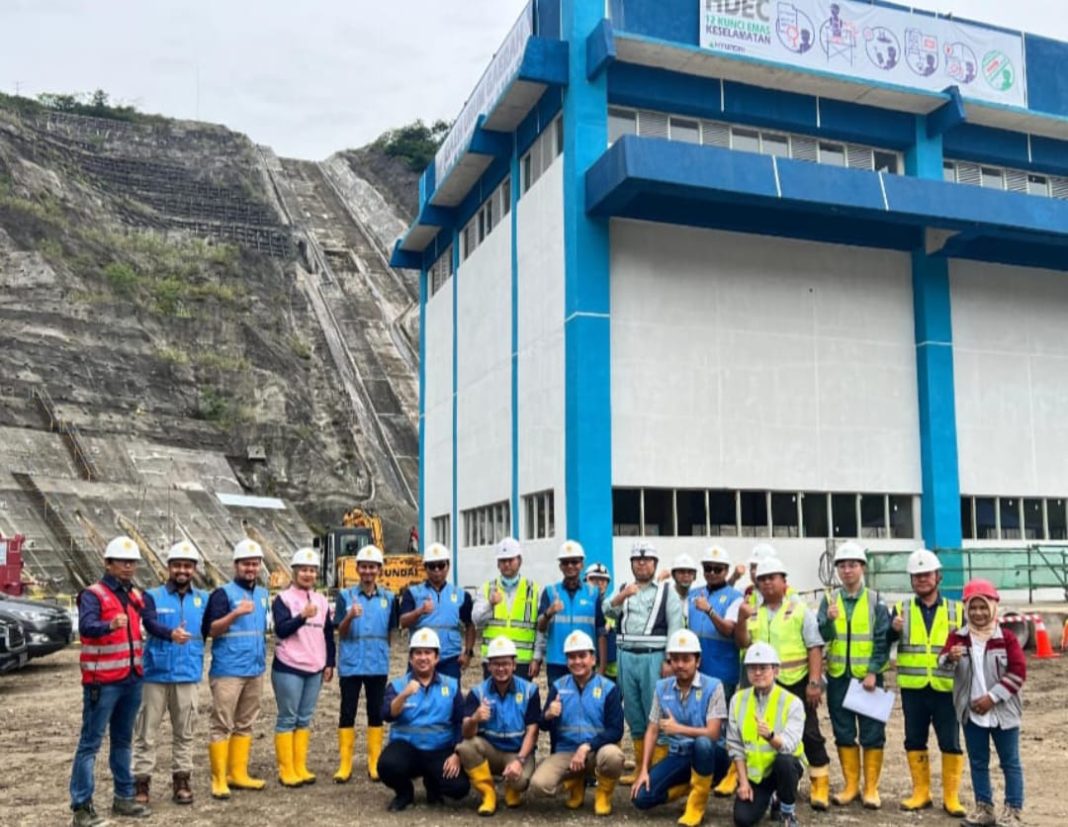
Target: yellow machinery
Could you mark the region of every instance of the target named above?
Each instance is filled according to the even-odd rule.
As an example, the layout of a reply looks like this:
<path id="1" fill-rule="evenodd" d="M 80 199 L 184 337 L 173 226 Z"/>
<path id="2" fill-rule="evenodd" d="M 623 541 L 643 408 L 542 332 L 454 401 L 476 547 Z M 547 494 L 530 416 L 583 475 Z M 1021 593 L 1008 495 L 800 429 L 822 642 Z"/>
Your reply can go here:
<path id="1" fill-rule="evenodd" d="M 359 549 L 367 545 L 374 545 L 383 550 L 383 531 L 381 518 L 373 512 L 356 507 L 344 514 L 340 527 L 331 529 L 319 540 L 323 557 L 322 575 L 326 586 L 333 589 L 343 589 L 357 584 L 359 580 L 355 557 Z"/>

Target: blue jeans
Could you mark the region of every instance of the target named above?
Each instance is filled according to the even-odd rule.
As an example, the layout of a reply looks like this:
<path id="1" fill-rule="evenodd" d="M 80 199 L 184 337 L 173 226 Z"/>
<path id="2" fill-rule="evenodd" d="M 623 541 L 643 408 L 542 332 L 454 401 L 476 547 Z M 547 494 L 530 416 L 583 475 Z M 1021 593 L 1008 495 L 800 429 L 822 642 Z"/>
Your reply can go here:
<path id="1" fill-rule="evenodd" d="M 692 753 L 671 752 L 662 760 L 649 770 L 649 787 L 643 787 L 633 802 L 636 809 L 645 810 L 666 803 L 669 789 L 675 786 L 689 783 L 691 779 L 691 772 L 704 776 L 713 776 L 713 783 L 725 776 L 731 762 L 727 753 L 722 745 L 706 737 L 701 737 L 694 740 Z"/>
<path id="2" fill-rule="evenodd" d="M 288 672 L 272 669 L 271 678 L 277 706 L 276 732 L 288 732 L 298 729 L 305 729 L 309 727 L 316 705 L 322 682 L 322 672 L 308 677 Z"/>
<path id="3" fill-rule="evenodd" d="M 989 768 L 990 758 L 990 740 L 993 740 L 1005 780 L 1005 803 L 1009 806 L 1022 809 L 1024 801 L 1024 787 L 1023 772 L 1019 754 L 1019 728 L 1007 729 L 980 727 L 969 719 L 964 726 L 965 745 L 967 750 L 973 789 L 977 802 L 993 804 L 993 791 L 991 785 Z"/>
<path id="4" fill-rule="evenodd" d="M 70 784 L 71 809 L 76 809 L 92 800 L 94 792 L 94 772 L 95 760 L 106 732 L 110 734 L 109 767 L 114 781 L 114 794 L 115 798 L 132 799 L 134 795 L 134 780 L 132 772 L 132 745 L 134 725 L 141 704 L 142 684 L 140 680 L 130 683 L 83 686 L 83 718 L 81 732 L 73 763 Z M 92 695 L 95 690 L 99 695 L 93 700 Z"/>

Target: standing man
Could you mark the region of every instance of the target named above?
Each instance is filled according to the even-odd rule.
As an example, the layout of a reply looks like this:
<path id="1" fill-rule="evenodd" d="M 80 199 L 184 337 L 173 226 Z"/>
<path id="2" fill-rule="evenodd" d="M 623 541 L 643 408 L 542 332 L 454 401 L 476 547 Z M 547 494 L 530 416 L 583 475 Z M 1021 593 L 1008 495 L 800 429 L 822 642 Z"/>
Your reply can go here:
<path id="1" fill-rule="evenodd" d="M 400 609 L 400 627 L 414 631 L 426 628 L 434 631 L 440 642 L 440 660 L 436 665 L 436 672 L 453 678 L 459 683 L 462 670 L 467 667 L 474 653 L 475 626 L 472 622 L 473 602 L 469 594 L 448 581 L 451 558 L 451 552 L 439 542 L 429 545 L 424 555 L 424 563 L 427 579 L 422 583 L 412 585 L 402 599 Z"/>
<path id="2" fill-rule="evenodd" d="M 341 619 L 338 628 L 340 651 L 338 666 L 340 678 L 341 700 L 338 736 L 339 748 L 339 768 L 333 777 L 336 783 L 345 783 L 351 778 L 355 730 L 355 719 L 361 689 L 366 689 L 367 745 L 367 771 L 372 781 L 379 781 L 378 761 L 383 749 L 383 723 L 382 710 L 389 665 L 391 634 L 398 625 L 397 603 L 392 592 L 376 583 L 384 563 L 383 553 L 376 546 L 368 545 L 357 551 L 356 562 L 360 580 L 359 585 L 339 592 L 334 616 Z"/>
<path id="3" fill-rule="evenodd" d="M 568 809 L 579 809 L 584 802 L 586 773 L 592 769 L 596 774 L 595 813 L 600 816 L 611 815 L 612 795 L 623 769 L 624 755 L 617 744 L 623 736 L 623 719 L 619 690 L 614 683 L 593 671 L 596 663 L 593 640 L 584 632 L 572 631 L 564 643 L 570 673 L 551 684 L 542 716 L 541 728 L 550 733 L 551 755 L 537 767 L 531 780 L 531 787 L 541 795 L 553 797 L 563 788 L 569 794 L 565 803 Z"/>
<path id="4" fill-rule="evenodd" d="M 83 688 L 82 728 L 72 767 L 70 790 L 73 827 L 88 827 L 105 823 L 106 819 L 97 814 L 93 805 L 95 759 L 105 735 L 110 734 L 109 766 L 114 782 L 113 816 L 147 817 L 152 814 L 149 806 L 134 801 L 135 787 L 131 767 L 133 730 L 142 695 L 143 647 L 141 625 L 142 595 L 131 583 L 141 556 L 137 544 L 127 536 L 118 536 L 105 547 L 105 575 L 78 596 L 81 680 Z"/>
<path id="5" fill-rule="evenodd" d="M 489 677 L 488 650 L 492 641 L 498 637 L 504 637 L 512 641 L 517 651 L 516 663 L 523 677 L 533 680 L 538 676 L 544 655 L 544 635 L 539 636 L 536 628 L 540 591 L 537 583 L 520 575 L 522 560 L 520 543 L 508 536 L 497 545 L 496 559 L 499 575 L 483 584 L 474 603 L 472 614 L 474 626 L 482 631 L 481 655 L 484 680 Z"/>
<path id="6" fill-rule="evenodd" d="M 640 541 L 631 548 L 630 560 L 635 582 L 626 584 L 611 598 L 605 598 L 603 608 L 605 616 L 617 620 L 621 687 L 625 703 L 624 712 L 633 743 L 636 764 L 635 773 L 622 779 L 622 783 L 633 784 L 643 760 L 644 740 L 656 685 L 662 676 L 670 675 L 670 666 L 666 659 L 666 647 L 669 637 L 684 626 L 682 605 L 674 588 L 666 582 L 656 582 L 655 577 L 658 558 L 656 549 Z M 654 765 L 666 752 L 666 747 L 657 748 L 650 765 Z"/>
<path id="7" fill-rule="evenodd" d="M 201 630 L 208 594 L 192 585 L 200 555 L 191 542 L 181 541 L 171 546 L 167 556 L 168 581 L 145 593 L 142 621 L 148 635 L 144 650 L 144 684 L 141 710 L 136 721 L 133 760 L 137 802 L 149 804 L 151 776 L 156 766 L 156 739 L 165 709 L 169 714 L 172 732 L 172 801 L 183 805 L 192 803 L 191 774 L 193 767 L 194 730 L 197 716 L 199 684 L 203 675 L 204 644 Z"/>
<path id="8" fill-rule="evenodd" d="M 819 726 L 817 711 L 823 694 L 823 640 L 820 636 L 816 614 L 797 597 L 787 594 L 786 570 L 779 560 L 772 558 L 761 561 L 756 572 L 756 580 L 763 599 L 758 609 L 748 602 L 740 606 L 735 638 L 740 648 L 746 648 L 756 642 L 770 643 L 782 661 L 776 680 L 779 685 L 804 701 L 805 719 L 803 738 L 804 751 L 810 767 L 810 803 L 813 809 L 824 811 L 829 807 L 829 758 Z"/>
<path id="9" fill-rule="evenodd" d="M 263 790 L 265 780 L 249 777 L 248 766 L 252 740 L 252 730 L 261 708 L 263 677 L 266 667 L 266 646 L 268 591 L 257 583 L 263 559 L 262 546 L 250 539 L 242 539 L 233 548 L 234 579 L 211 593 L 202 623 L 202 636 L 212 638 L 212 658 L 208 676 L 213 703 L 209 727 L 213 798 L 228 799 L 232 789 Z"/>
<path id="10" fill-rule="evenodd" d="M 596 587 L 582 582 L 581 576 L 585 553 L 580 543 L 567 539 L 558 549 L 557 560 L 564 579 L 543 589 L 539 605 L 537 626 L 538 632 L 547 634 L 546 654 L 547 676 L 550 685 L 568 674 L 568 660 L 563 645 L 573 631 L 581 631 L 597 642 L 597 671 L 603 675 L 606 668 L 607 652 L 605 617 L 602 610 L 601 594 Z"/>
<path id="11" fill-rule="evenodd" d="M 883 677 L 889 658 L 889 613 L 879 594 L 865 586 L 866 553 L 857 543 L 846 542 L 836 550 L 835 568 L 842 587 L 823 597 L 817 614 L 821 636 L 827 643 L 827 694 L 828 708 L 846 787 L 832 799 L 837 806 L 851 803 L 861 791 L 861 749 L 863 749 L 863 806 L 870 809 L 878 809 L 881 805 L 878 786 L 882 766 L 885 741 L 885 723 L 853 712 L 842 706 L 852 678 L 860 681 L 863 688 L 870 692 L 883 685 Z M 858 729 L 860 746 L 856 746 Z"/>
<path id="12" fill-rule="evenodd" d="M 756 574 L 757 568 L 762 561 L 772 559 L 778 559 L 777 551 L 773 546 L 767 543 L 759 543 L 753 547 L 747 560 L 750 583 L 743 591 L 745 600 L 755 607 L 759 605 L 762 600 L 761 592 L 757 585 Z M 737 570 L 732 577 L 732 585 L 739 579 Z"/>
<path id="13" fill-rule="evenodd" d="M 615 620 L 605 618 L 605 636 L 606 650 L 604 676 L 616 683 L 618 678 L 618 652 Z M 599 595 L 599 604 L 604 598 L 611 580 L 611 574 L 604 564 L 594 563 L 586 568 L 584 578 L 586 583 L 595 587 Z"/>
<path id="14" fill-rule="evenodd" d="M 696 579 L 698 571 L 697 566 L 692 557 L 685 553 L 680 553 L 673 559 L 670 571 L 661 573 L 658 578 L 660 580 L 673 579 L 676 593 L 683 604 L 687 601 L 691 588 Z M 684 612 L 683 622 L 686 623 L 687 619 Z"/>
<path id="15" fill-rule="evenodd" d="M 505 784 L 505 803 L 510 809 L 518 806 L 534 772 L 539 723 L 541 714 L 539 690 L 535 684 L 516 675 L 516 645 L 507 637 L 497 637 L 489 643 L 488 664 L 491 676 L 473 688 L 466 698 L 463 725 L 463 742 L 455 749 L 472 784 L 482 797 L 478 811 L 479 816 L 492 816 L 496 811 L 498 801 L 493 776 L 501 775 Z"/>
<path id="16" fill-rule="evenodd" d="M 961 817 L 966 814 L 958 796 L 965 761 L 960 746 L 960 731 L 953 701 L 953 670 L 938 667 L 938 656 L 950 634 L 963 627 L 963 610 L 961 602 L 942 597 L 939 590 L 942 577 L 940 560 L 928 549 L 918 549 L 910 554 L 906 565 L 914 595 L 909 600 L 895 604 L 891 619 L 890 642 L 898 641 L 897 678 L 904 713 L 905 745 L 913 787 L 912 795 L 900 803 L 903 810 L 920 810 L 932 805 L 928 748 L 929 729 L 933 725 L 942 757 L 943 808 L 950 816 Z"/>

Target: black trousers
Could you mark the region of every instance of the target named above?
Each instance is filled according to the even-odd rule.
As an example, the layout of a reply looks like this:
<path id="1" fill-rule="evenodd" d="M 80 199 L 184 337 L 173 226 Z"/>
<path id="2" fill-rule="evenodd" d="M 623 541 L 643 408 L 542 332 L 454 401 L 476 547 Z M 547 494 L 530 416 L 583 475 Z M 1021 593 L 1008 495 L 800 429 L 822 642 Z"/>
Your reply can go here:
<path id="1" fill-rule="evenodd" d="M 733 811 L 733 820 L 736 827 L 751 827 L 760 821 L 768 809 L 772 794 L 776 793 L 780 802 L 789 805 L 795 804 L 797 788 L 804 769 L 801 760 L 791 755 L 778 754 L 769 773 L 759 784 L 750 783 L 753 793 L 753 801 L 744 801 L 735 796 Z"/>
<path id="2" fill-rule="evenodd" d="M 830 762 L 824 739 L 820 730 L 818 716 L 818 711 L 807 703 L 805 692 L 808 681 L 807 677 L 794 685 L 783 685 L 783 688 L 795 695 L 804 703 L 805 718 L 802 742 L 805 755 L 810 767 L 817 768 L 828 766 Z"/>
<path id="3" fill-rule="evenodd" d="M 384 750 L 379 760 L 378 770 L 381 781 L 400 798 L 409 802 L 414 800 L 414 779 L 422 778 L 429 803 L 438 803 L 445 797 L 460 799 L 467 795 L 470 788 L 469 778 L 462 768 L 457 778 L 449 779 L 443 778 L 443 764 L 454 751 L 451 746 L 441 750 L 429 751 L 418 750 L 408 742 L 393 740 Z"/>
<path id="4" fill-rule="evenodd" d="M 361 689 L 366 688 L 366 711 L 368 726 L 377 727 L 383 726 L 383 706 L 387 675 L 353 675 L 340 677 L 341 702 L 340 709 L 339 728 L 351 728 L 355 726 L 355 720 Z"/>
<path id="5" fill-rule="evenodd" d="M 923 751 L 928 749 L 929 728 L 933 725 L 940 751 L 946 754 L 962 754 L 960 743 L 960 730 L 953 702 L 952 692 L 939 692 L 929 686 L 921 689 L 900 689 L 904 717 L 905 747 L 906 751 Z"/>

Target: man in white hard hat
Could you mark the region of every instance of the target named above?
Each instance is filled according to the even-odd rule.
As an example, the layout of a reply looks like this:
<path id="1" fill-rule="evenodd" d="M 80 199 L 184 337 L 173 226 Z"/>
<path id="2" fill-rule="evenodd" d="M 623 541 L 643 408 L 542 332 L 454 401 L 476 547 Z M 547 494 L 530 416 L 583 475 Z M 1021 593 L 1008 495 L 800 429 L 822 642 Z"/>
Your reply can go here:
<path id="1" fill-rule="evenodd" d="M 337 629 L 340 651 L 338 658 L 341 698 L 338 736 L 340 763 L 333 781 L 344 784 L 351 778 L 357 707 L 361 690 L 366 689 L 366 708 L 367 772 L 372 781 L 379 781 L 378 761 L 383 749 L 384 737 L 382 708 L 389 668 L 391 634 L 398 626 L 398 604 L 392 592 L 376 582 L 384 564 L 383 552 L 372 544 L 359 549 L 356 558 L 360 584 L 339 592 L 334 616 L 341 619 Z"/>
<path id="2" fill-rule="evenodd" d="M 197 718 L 199 685 L 203 676 L 204 644 L 201 627 L 209 595 L 192 584 L 201 555 L 191 542 L 185 540 L 172 544 L 166 559 L 168 581 L 144 593 L 143 627 L 147 634 L 144 651 L 144 684 L 141 709 L 136 722 L 133 761 L 137 802 L 149 804 L 151 776 L 156 767 L 156 740 L 165 710 L 169 712 L 172 734 L 172 801 L 183 805 L 193 803 L 191 776 L 193 768 L 194 733 Z"/>
<path id="3" fill-rule="evenodd" d="M 759 543 L 753 547 L 747 560 L 750 583 L 744 590 L 744 599 L 754 606 L 758 606 L 762 601 L 762 595 L 757 583 L 756 574 L 757 568 L 762 561 L 769 559 L 778 559 L 778 554 L 775 548 L 767 543 Z"/>
<path id="4" fill-rule="evenodd" d="M 81 681 L 83 688 L 83 723 L 71 773 L 70 792 L 73 826 L 80 827 L 102 824 L 107 820 L 96 813 L 93 803 L 95 759 L 105 735 L 110 734 L 109 765 L 113 776 L 114 792 L 112 816 L 146 817 L 152 813 L 150 807 L 135 801 L 135 784 L 131 766 L 133 731 L 142 696 L 143 646 L 141 617 L 143 598 L 132 582 L 141 555 L 137 544 L 129 537 L 119 536 L 109 542 L 104 553 L 105 575 L 78 595 Z"/>
<path id="5" fill-rule="evenodd" d="M 965 816 L 965 809 L 958 798 L 965 760 L 960 745 L 960 730 L 953 703 L 953 672 L 939 667 L 938 656 L 950 633 L 963 627 L 963 606 L 959 601 L 946 598 L 940 594 L 942 567 L 937 555 L 924 548 L 910 553 L 906 566 L 914 595 L 906 601 L 896 603 L 892 611 L 889 641 L 898 643 L 897 666 L 897 684 L 900 691 L 904 717 L 905 745 L 913 788 L 910 796 L 901 802 L 902 810 L 917 810 L 929 807 L 932 801 L 928 747 L 929 730 L 933 725 L 941 754 L 943 809 L 953 817 Z"/>
<path id="6" fill-rule="evenodd" d="M 604 676 L 616 682 L 618 678 L 618 653 L 616 623 L 613 619 L 605 618 L 605 640 L 606 648 Z M 602 602 L 606 595 L 611 581 L 611 574 L 606 565 L 599 563 L 592 563 L 585 569 L 584 578 L 586 583 L 596 588 Z"/>
<path id="7" fill-rule="evenodd" d="M 735 827 L 751 827 L 760 821 L 770 806 L 773 794 L 777 796 L 780 813 L 779 822 L 786 827 L 797 827 L 796 800 L 798 784 L 804 772 L 804 754 L 802 739 L 806 715 L 801 700 L 782 688 L 779 681 L 780 657 L 772 645 L 758 641 L 746 650 L 745 661 L 748 687 L 737 692 L 732 699 L 729 708 L 727 732 L 727 748 L 735 765 L 739 780 L 733 811 L 733 820 Z"/>
<path id="8" fill-rule="evenodd" d="M 491 677 L 473 687 L 466 697 L 463 726 L 464 741 L 456 748 L 466 772 L 481 799 L 478 810 L 479 816 L 491 816 L 497 811 L 497 799 L 494 776 L 502 776 L 505 788 L 505 803 L 510 808 L 518 807 L 533 775 L 541 709 L 539 690 L 534 683 L 516 675 L 517 661 L 515 644 L 507 637 L 496 637 L 489 643 L 487 659 Z"/>
<path id="9" fill-rule="evenodd" d="M 381 781 L 395 793 L 387 808 L 391 812 L 402 812 L 414 803 L 414 779 L 422 778 L 428 804 L 441 804 L 445 797 L 460 799 L 468 794 L 470 783 L 456 749 L 462 741 L 463 699 L 458 680 L 437 671 L 440 648 L 438 636 L 432 628 L 422 628 L 412 632 L 409 644 L 409 670 L 389 683 L 383 704 L 384 718 L 391 724 L 388 744 L 380 757 L 378 767 Z"/>
<path id="10" fill-rule="evenodd" d="M 489 677 L 488 651 L 490 643 L 499 636 L 512 640 L 517 652 L 517 666 L 522 676 L 533 680 L 538 676 L 544 656 L 545 636 L 537 632 L 537 610 L 540 598 L 540 588 L 536 582 L 521 575 L 522 553 L 520 543 L 512 537 L 506 537 L 497 544 L 496 557 L 498 576 L 483 583 L 479 590 L 472 609 L 472 619 L 476 628 L 482 631 L 481 655 L 484 680 Z"/>
<path id="11" fill-rule="evenodd" d="M 266 781 L 248 775 L 253 727 L 261 709 L 263 675 L 266 670 L 266 635 L 268 628 L 268 591 L 258 584 L 263 558 L 262 546 L 247 537 L 234 545 L 232 554 L 234 578 L 211 593 L 202 623 L 202 635 L 212 639 L 209 681 L 213 702 L 209 728 L 209 752 L 212 774 L 212 797 L 222 800 L 230 799 L 231 789 L 262 790 Z"/>
<path id="12" fill-rule="evenodd" d="M 638 809 L 645 810 L 668 802 L 688 793 L 686 809 L 677 823 L 689 827 L 696 827 L 703 819 L 714 778 L 725 776 L 729 759 L 720 743 L 728 706 L 719 679 L 702 674 L 699 668 L 701 657 L 701 642 L 691 630 L 677 631 L 669 640 L 667 651 L 673 675 L 657 682 L 644 741 L 643 760 L 631 792 L 631 798 Z M 668 754 L 650 769 L 650 758 L 660 737 L 667 739 Z"/>
<path id="13" fill-rule="evenodd" d="M 531 780 L 531 788 L 540 795 L 554 797 L 562 789 L 567 792 L 566 806 L 570 809 L 579 809 L 584 802 L 586 773 L 592 769 L 596 774 L 595 813 L 601 816 L 610 815 L 612 808 L 612 796 L 623 769 L 624 755 L 618 744 L 623 734 L 623 717 L 619 690 L 614 683 L 594 671 L 596 660 L 593 640 L 584 632 L 575 630 L 568 635 L 563 647 L 567 656 L 569 674 L 551 683 L 542 716 L 541 728 L 550 734 L 551 754 L 537 767 Z"/>
<path id="14" fill-rule="evenodd" d="M 472 621 L 473 600 L 468 593 L 448 580 L 452 557 L 451 552 L 443 544 L 433 543 L 425 550 L 423 563 L 427 578 L 424 582 L 411 585 L 401 598 L 399 626 L 413 631 L 425 628 L 434 630 L 440 641 L 440 660 L 436 666 L 436 672 L 459 680 L 463 669 L 467 667 L 474 655 L 475 627 Z"/>
<path id="15" fill-rule="evenodd" d="M 565 540 L 558 549 L 556 558 L 563 577 L 561 581 L 546 587 L 542 592 L 538 612 L 537 631 L 546 634 L 546 668 L 549 685 L 568 674 L 568 659 L 564 650 L 564 644 L 572 631 L 582 631 L 595 641 L 597 649 L 597 670 L 603 675 L 607 662 L 606 628 L 600 593 L 596 587 L 582 581 L 585 552 L 581 544 L 573 540 Z"/>
<path id="16" fill-rule="evenodd" d="M 878 809 L 881 805 L 878 786 L 882 766 L 886 724 L 873 718 L 855 713 L 845 708 L 844 701 L 851 680 L 860 681 L 863 688 L 870 692 L 883 685 L 882 675 L 889 662 L 889 613 L 879 593 L 866 587 L 864 579 L 867 561 L 865 549 L 851 540 L 838 547 L 834 558 L 836 574 L 842 585 L 821 598 L 818 617 L 821 636 L 827 643 L 827 694 L 828 708 L 845 784 L 845 788 L 831 799 L 838 806 L 849 804 L 861 794 L 865 808 Z"/>

